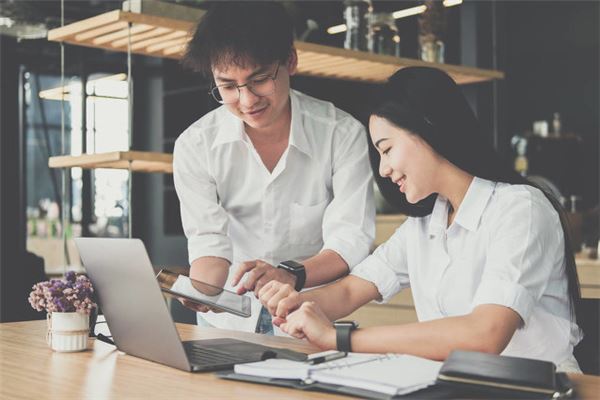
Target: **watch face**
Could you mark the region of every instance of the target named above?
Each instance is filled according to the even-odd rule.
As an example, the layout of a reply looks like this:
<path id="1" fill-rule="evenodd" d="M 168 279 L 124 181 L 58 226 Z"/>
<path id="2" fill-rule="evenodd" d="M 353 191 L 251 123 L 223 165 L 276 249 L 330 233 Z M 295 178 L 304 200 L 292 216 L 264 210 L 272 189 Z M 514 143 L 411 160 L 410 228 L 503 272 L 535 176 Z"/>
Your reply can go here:
<path id="1" fill-rule="evenodd" d="M 304 269 L 304 265 L 292 260 L 287 260 L 289 261 L 284 261 L 279 264 L 282 265 L 290 269 L 295 270 Z"/>
<path id="2" fill-rule="evenodd" d="M 335 324 L 337 326 L 347 326 L 352 327 L 356 329 L 360 325 L 355 321 L 351 321 L 346 320 L 342 321 L 336 321 Z"/>

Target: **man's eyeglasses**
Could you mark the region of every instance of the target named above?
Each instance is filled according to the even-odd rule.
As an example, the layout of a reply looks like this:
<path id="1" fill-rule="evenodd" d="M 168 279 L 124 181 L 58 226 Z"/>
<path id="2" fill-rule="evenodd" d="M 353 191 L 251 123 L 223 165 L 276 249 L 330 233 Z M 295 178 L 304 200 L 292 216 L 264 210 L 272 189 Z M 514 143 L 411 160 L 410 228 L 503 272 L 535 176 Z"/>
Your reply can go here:
<path id="1" fill-rule="evenodd" d="M 230 83 L 214 86 L 209 92 L 218 103 L 223 104 L 227 104 L 236 103 L 240 97 L 240 89 L 245 87 L 256 96 L 262 97 L 270 95 L 275 92 L 275 81 L 277 77 L 280 64 L 279 63 L 273 75 L 265 74 L 256 76 L 244 84 L 238 85 L 234 83 Z"/>

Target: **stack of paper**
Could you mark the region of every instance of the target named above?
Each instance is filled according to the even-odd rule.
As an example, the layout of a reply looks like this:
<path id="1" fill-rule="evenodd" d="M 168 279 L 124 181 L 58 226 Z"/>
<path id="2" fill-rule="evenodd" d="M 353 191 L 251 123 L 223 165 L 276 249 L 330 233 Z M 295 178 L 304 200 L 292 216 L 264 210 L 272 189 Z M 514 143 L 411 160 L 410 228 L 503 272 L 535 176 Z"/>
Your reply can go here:
<path id="1" fill-rule="evenodd" d="M 353 353 L 344 358 L 320 364 L 313 365 L 303 362 L 275 358 L 253 363 L 238 364 L 234 366 L 235 373 L 248 375 L 282 379 L 292 379 L 307 380 L 314 371 L 333 368 L 338 368 L 365 362 L 380 358 L 382 355 L 362 354 Z"/>
<path id="2" fill-rule="evenodd" d="M 346 358 L 321 364 L 313 365 L 301 362 L 277 359 L 271 359 L 255 363 L 239 364 L 234 367 L 235 373 L 248 375 L 282 379 L 295 379 L 307 382 L 318 382 L 362 389 L 389 395 L 399 395 L 409 393 L 426 387 L 434 383 L 443 363 L 407 355 L 379 355 L 351 353 Z"/>
<path id="3" fill-rule="evenodd" d="M 442 364 L 443 363 L 408 355 L 395 355 L 344 368 L 334 368 L 315 371 L 310 377 L 318 382 L 358 388 L 390 395 L 400 395 L 412 392 L 432 385 L 435 381 Z"/>

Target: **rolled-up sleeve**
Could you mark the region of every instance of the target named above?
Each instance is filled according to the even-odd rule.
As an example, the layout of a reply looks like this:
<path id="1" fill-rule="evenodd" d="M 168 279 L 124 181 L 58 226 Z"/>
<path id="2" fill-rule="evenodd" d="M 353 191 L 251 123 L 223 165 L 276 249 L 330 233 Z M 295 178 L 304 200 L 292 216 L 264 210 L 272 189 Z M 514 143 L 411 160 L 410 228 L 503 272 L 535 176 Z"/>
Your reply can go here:
<path id="1" fill-rule="evenodd" d="M 381 296 L 380 302 L 384 303 L 388 301 L 401 290 L 410 286 L 407 261 L 406 244 L 406 233 L 410 228 L 411 218 L 404 222 L 388 240 L 377 248 L 373 253 L 351 271 L 351 275 L 358 277 L 373 283 L 377 288 Z"/>
<path id="2" fill-rule="evenodd" d="M 499 211 L 499 221 L 492 234 L 481 281 L 473 299 L 473 308 L 481 304 L 496 304 L 506 306 L 517 312 L 526 324 L 533 309 L 545 291 L 557 259 L 563 259 L 560 254 L 564 251 L 564 238 L 558 215 L 551 207 L 550 203 L 544 203 L 539 199 L 534 199 L 529 192 L 518 193 L 519 200 L 511 203 L 510 210 Z"/>
<path id="3" fill-rule="evenodd" d="M 332 179 L 333 199 L 326 208 L 323 219 L 323 249 L 329 249 L 338 253 L 346 262 L 351 269 L 368 256 L 375 234 L 375 209 L 373 197 L 373 185 L 372 174 L 368 157 L 367 135 L 363 126 L 353 119 L 347 118 L 336 126 L 334 134 L 335 146 L 333 152 Z"/>
<path id="4" fill-rule="evenodd" d="M 177 139 L 174 149 L 173 170 L 175 188 L 179 199 L 183 229 L 188 241 L 188 255 L 190 264 L 199 257 L 210 256 L 224 258 L 231 262 L 233 257 L 232 243 L 227 234 L 228 217 L 226 211 L 218 204 L 216 185 L 207 170 L 205 152 L 207 151 L 200 138 L 192 136 L 194 132 L 188 130 Z"/>

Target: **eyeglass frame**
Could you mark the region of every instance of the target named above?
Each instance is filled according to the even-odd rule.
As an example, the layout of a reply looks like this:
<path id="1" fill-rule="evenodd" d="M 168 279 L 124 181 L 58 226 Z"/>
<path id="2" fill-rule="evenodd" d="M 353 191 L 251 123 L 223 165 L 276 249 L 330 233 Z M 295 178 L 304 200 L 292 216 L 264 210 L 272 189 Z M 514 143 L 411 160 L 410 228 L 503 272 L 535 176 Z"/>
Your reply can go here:
<path id="1" fill-rule="evenodd" d="M 229 85 L 235 86 L 238 92 L 238 96 L 237 101 L 239 101 L 241 94 L 240 88 L 246 87 L 250 92 L 256 96 L 260 97 L 264 97 L 272 94 L 275 90 L 275 84 L 281 64 L 278 63 L 273 75 L 265 74 L 257 75 L 260 76 L 265 76 L 273 81 L 274 87 L 273 92 L 268 94 L 262 95 L 256 94 L 252 89 L 253 79 L 243 84 L 238 85 L 230 83 L 219 85 L 214 85 L 207 93 L 212 96 L 214 100 L 221 104 L 232 104 L 236 102 L 226 103 L 223 101 L 218 100 L 214 93 L 216 88 L 217 92 L 220 87 L 230 86 Z"/>

